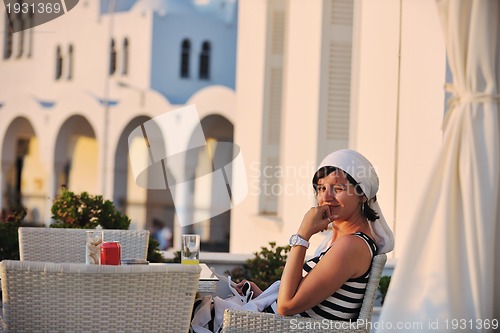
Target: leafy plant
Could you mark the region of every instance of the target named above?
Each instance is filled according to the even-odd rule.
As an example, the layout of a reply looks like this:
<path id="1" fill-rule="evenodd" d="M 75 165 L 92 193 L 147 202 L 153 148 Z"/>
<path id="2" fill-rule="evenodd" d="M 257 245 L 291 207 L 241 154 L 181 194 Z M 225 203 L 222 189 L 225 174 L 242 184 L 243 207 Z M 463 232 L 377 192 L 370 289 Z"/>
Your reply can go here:
<path id="1" fill-rule="evenodd" d="M 109 200 L 104 200 L 102 196 L 98 195 L 91 195 L 86 192 L 80 194 L 76 194 L 68 190 L 64 190 L 60 196 L 55 200 L 51 209 L 52 217 L 55 221 L 50 227 L 67 228 L 77 228 L 92 229 L 100 225 L 105 229 L 128 229 L 130 223 L 130 219 L 115 208 L 113 203 Z"/>
<path id="2" fill-rule="evenodd" d="M 269 242 L 270 248 L 265 247 L 261 247 L 261 251 L 254 253 L 255 257 L 246 261 L 246 263 L 241 266 L 235 268 L 229 273 L 233 280 L 237 280 L 248 279 L 254 282 L 263 290 L 270 286 L 274 282 L 280 279 L 290 250 L 290 246 L 276 246 L 276 242 Z"/>
<path id="3" fill-rule="evenodd" d="M 52 218 L 56 221 L 49 226 L 57 228 L 70 228 L 93 229 L 100 225 L 105 229 L 120 229 L 124 230 L 128 229 L 131 221 L 127 216 L 116 209 L 112 201 L 103 199 L 102 195 L 91 195 L 85 191 L 80 194 L 76 194 L 68 190 L 63 190 L 62 194 L 54 201 L 51 209 Z M 159 250 L 159 243 L 150 236 L 147 255 L 148 262 L 165 262 Z"/>
<path id="4" fill-rule="evenodd" d="M 147 260 L 152 263 L 161 263 L 166 262 L 161 253 L 159 250 L 159 242 L 152 237 L 150 236 L 149 240 L 147 256 Z"/>
<path id="5" fill-rule="evenodd" d="M 14 260 L 19 260 L 20 257 L 19 252 L 18 229 L 22 224 L 23 219 L 26 215 L 26 209 L 18 205 L 18 208 L 10 213 L 0 214 L 0 261 L 5 259 Z M 0 287 L 0 300 L 2 296 L 2 292 Z"/>
<path id="6" fill-rule="evenodd" d="M 4 218 L 0 217 L 0 261 L 6 259 L 19 260 L 19 251 L 18 230 L 23 220 L 26 215 L 26 209 L 23 208 L 8 214 Z"/>
<path id="7" fill-rule="evenodd" d="M 383 305 L 387 294 L 391 279 L 391 276 L 382 276 L 380 279 L 378 287 L 378 291 L 381 293 L 377 296 L 377 299 L 381 299 L 381 304 Z"/>
<path id="8" fill-rule="evenodd" d="M 181 263 L 181 251 L 176 251 L 172 254 L 174 254 L 174 257 L 170 259 L 166 259 L 165 262 L 170 263 Z"/>

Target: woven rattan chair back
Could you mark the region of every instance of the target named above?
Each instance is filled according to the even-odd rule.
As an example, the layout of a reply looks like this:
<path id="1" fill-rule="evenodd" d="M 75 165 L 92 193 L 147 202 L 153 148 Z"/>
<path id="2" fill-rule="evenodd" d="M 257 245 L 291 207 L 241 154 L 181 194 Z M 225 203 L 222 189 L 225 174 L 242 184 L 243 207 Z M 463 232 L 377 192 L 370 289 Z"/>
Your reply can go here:
<path id="1" fill-rule="evenodd" d="M 37 227 L 21 227 L 18 232 L 19 236 L 20 260 L 75 263 L 85 263 L 85 255 L 86 229 L 57 228 Z M 146 259 L 149 240 L 149 230 L 121 230 L 103 229 L 103 241 L 119 241 L 121 245 L 122 255 L 122 259 Z"/>
<path id="2" fill-rule="evenodd" d="M 2 287 L 3 313 L 0 327 L 7 332 L 188 332 L 194 300 L 198 288 L 200 269 L 198 265 L 165 264 L 157 265 L 139 265 L 105 266 L 68 263 L 55 263 L 5 260 L 0 263 L 0 275 Z"/>
<path id="3" fill-rule="evenodd" d="M 367 286 L 359 316 L 358 321 L 352 323 L 343 321 L 332 321 L 299 317 L 286 317 L 267 313 L 263 313 L 239 310 L 226 310 L 224 314 L 223 333 L 263 333 L 267 332 L 282 333 L 288 332 L 301 333 L 311 333 L 356 332 L 365 333 L 369 332 L 371 316 L 379 281 L 387 258 L 386 254 L 379 254 L 374 257 Z"/>

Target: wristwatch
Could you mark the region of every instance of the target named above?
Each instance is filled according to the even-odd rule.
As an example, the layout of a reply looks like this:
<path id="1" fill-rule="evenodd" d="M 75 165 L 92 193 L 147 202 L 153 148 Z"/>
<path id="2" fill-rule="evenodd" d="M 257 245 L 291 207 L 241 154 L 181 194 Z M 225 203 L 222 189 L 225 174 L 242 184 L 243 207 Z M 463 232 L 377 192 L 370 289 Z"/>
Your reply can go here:
<path id="1" fill-rule="evenodd" d="M 308 249 L 310 244 L 309 243 L 309 242 L 304 239 L 299 235 L 297 234 L 295 234 L 291 236 L 289 240 L 289 244 L 291 247 L 296 246 L 302 246 Z"/>

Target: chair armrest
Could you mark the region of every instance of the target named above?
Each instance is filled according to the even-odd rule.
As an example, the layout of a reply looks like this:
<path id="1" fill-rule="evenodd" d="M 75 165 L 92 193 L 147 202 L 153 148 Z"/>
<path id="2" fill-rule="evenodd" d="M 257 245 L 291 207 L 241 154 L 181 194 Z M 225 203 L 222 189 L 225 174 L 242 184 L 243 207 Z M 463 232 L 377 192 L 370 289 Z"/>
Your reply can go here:
<path id="1" fill-rule="evenodd" d="M 241 310 L 226 309 L 224 315 L 223 333 L 265 333 L 269 332 L 280 333 L 290 332 L 299 333 L 338 333 L 340 332 L 367 333 L 369 328 L 367 321 L 352 322 L 344 321 L 338 321 L 323 319 L 314 319 L 302 317 L 290 316 L 282 316 L 269 313 L 265 313 Z"/>
<path id="2" fill-rule="evenodd" d="M 224 314 L 223 332 L 228 333 L 236 333 L 245 332 L 249 333 L 282 332 L 305 332 L 309 333 L 318 332 L 361 332 L 365 333 L 369 332 L 371 316 L 376 293 L 380 277 L 387 258 L 386 254 L 379 254 L 374 257 L 371 270 L 358 320 L 354 322 L 344 321 L 337 321 L 325 319 L 315 319 L 293 316 L 286 316 L 286 317 L 268 313 L 263 313 L 239 310 L 233 310 L 227 309 Z"/>

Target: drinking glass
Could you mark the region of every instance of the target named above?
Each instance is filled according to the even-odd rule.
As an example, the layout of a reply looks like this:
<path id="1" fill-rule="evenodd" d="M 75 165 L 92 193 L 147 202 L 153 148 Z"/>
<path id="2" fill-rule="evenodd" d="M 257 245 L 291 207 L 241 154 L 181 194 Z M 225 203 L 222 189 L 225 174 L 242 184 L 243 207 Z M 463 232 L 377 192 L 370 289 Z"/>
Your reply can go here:
<path id="1" fill-rule="evenodd" d="M 103 232 L 98 230 L 90 230 L 86 232 L 86 264 L 91 264 L 100 265 L 100 250 L 103 236 Z"/>
<path id="2" fill-rule="evenodd" d="M 189 264 L 193 265 L 195 264 L 199 264 L 200 240 L 200 236 L 195 234 L 186 234 L 182 236 L 181 255 L 181 264 Z"/>

